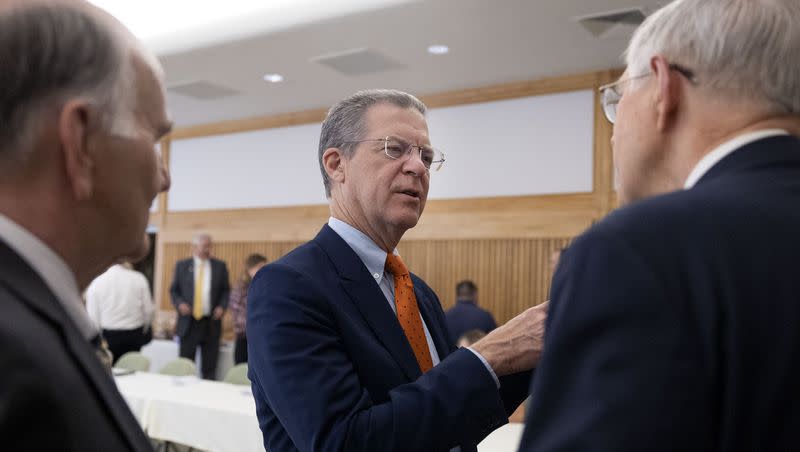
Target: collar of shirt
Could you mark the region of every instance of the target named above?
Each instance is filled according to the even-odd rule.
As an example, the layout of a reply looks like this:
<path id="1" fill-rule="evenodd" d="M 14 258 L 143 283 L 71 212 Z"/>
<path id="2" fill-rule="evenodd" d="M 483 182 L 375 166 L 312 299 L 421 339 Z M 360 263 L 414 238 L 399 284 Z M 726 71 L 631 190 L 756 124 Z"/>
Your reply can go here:
<path id="1" fill-rule="evenodd" d="M 724 158 L 735 151 L 748 144 L 768 137 L 784 135 L 789 135 L 787 131 L 780 129 L 765 129 L 739 135 L 719 145 L 703 157 L 696 165 L 689 175 L 684 185 L 684 189 L 692 188 L 711 168 Z"/>
<path id="2" fill-rule="evenodd" d="M 94 327 L 85 310 L 75 276 L 61 257 L 40 240 L 28 231 L 0 213 L 0 237 L 25 260 L 42 279 L 61 304 L 67 315 L 86 339 L 90 340 L 98 334 L 98 330 Z"/>
<path id="3" fill-rule="evenodd" d="M 335 231 L 353 250 L 357 254 L 377 283 L 380 284 L 383 278 L 387 252 L 381 248 L 365 234 L 347 223 L 330 216 L 328 223 L 329 227 Z M 392 254 L 398 254 L 396 248 Z"/>

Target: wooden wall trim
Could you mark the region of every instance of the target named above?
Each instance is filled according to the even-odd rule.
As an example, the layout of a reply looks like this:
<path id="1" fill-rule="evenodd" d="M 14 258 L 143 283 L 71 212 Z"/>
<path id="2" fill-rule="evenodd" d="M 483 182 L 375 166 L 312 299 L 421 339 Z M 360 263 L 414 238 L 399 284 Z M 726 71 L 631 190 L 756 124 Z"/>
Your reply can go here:
<path id="1" fill-rule="evenodd" d="M 593 190 L 596 197 L 597 206 L 600 216 L 604 216 L 612 210 L 616 204 L 615 198 L 612 149 L 611 140 L 613 133 L 613 126 L 606 118 L 603 110 L 599 91 L 595 88 L 594 101 L 594 124 L 593 167 Z M 598 87 L 618 79 L 623 71 L 619 69 L 606 71 L 598 74 Z"/>
<path id="2" fill-rule="evenodd" d="M 594 194 L 578 194 L 443 200 L 430 200 L 418 225 L 407 232 L 404 239 L 410 240 L 569 237 L 581 232 L 598 217 Z M 159 233 L 159 240 L 164 243 L 186 242 L 197 232 L 203 231 L 212 235 L 215 241 L 306 241 L 314 237 L 329 216 L 329 209 L 327 205 L 308 206 L 175 212 L 170 212 L 169 227 Z"/>
<path id="3" fill-rule="evenodd" d="M 608 71 L 594 71 L 564 76 L 552 77 L 534 80 L 508 83 L 476 88 L 451 91 L 419 97 L 430 108 L 438 108 L 511 99 L 525 97 L 589 89 L 599 86 L 605 78 Z M 175 140 L 252 131 L 293 126 L 314 123 L 321 123 L 327 112 L 327 107 L 303 111 L 212 123 L 179 128 L 171 133 L 170 138 Z"/>

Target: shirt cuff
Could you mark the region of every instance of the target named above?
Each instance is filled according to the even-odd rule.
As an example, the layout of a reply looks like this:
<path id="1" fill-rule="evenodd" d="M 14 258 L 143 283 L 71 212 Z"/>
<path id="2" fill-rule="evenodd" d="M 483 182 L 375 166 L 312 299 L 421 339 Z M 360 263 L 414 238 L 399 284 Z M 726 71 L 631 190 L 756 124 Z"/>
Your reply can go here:
<path id="1" fill-rule="evenodd" d="M 486 359 L 479 353 L 470 347 L 465 347 L 470 351 L 479 358 L 491 375 L 496 384 L 497 388 L 499 389 L 501 385 L 499 379 L 494 371 L 491 367 Z"/>

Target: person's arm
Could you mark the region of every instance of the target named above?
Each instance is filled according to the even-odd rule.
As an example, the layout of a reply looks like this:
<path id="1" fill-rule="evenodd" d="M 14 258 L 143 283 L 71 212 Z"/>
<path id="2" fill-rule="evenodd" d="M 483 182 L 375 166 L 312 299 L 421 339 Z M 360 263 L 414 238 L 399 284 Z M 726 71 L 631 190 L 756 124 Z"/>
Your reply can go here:
<path id="1" fill-rule="evenodd" d="M 144 321 L 144 331 L 146 332 L 150 327 L 152 323 L 154 311 L 155 309 L 154 304 L 147 279 L 143 275 L 139 274 L 138 283 L 140 296 L 139 297 L 142 303 L 142 313 Z"/>
<path id="2" fill-rule="evenodd" d="M 86 303 L 86 311 L 88 316 L 92 322 L 96 327 L 101 328 L 100 321 L 100 308 L 99 303 L 98 296 L 96 292 L 96 286 L 90 284 L 85 293 Z"/>
<path id="3" fill-rule="evenodd" d="M 245 296 L 246 292 L 241 284 L 237 284 L 231 289 L 230 293 L 228 307 L 230 311 L 232 320 L 233 320 L 235 329 L 242 331 L 244 331 L 244 323 L 245 307 L 246 301 Z"/>
<path id="4" fill-rule="evenodd" d="M 175 266 L 172 283 L 171 283 L 169 291 L 172 303 L 177 310 L 180 304 L 188 304 L 181 292 L 179 278 L 181 267 L 181 262 L 179 261 Z"/>
<path id="5" fill-rule="evenodd" d="M 373 405 L 370 395 L 361 383 L 350 356 L 351 350 L 343 343 L 331 302 L 313 279 L 285 265 L 272 264 L 259 272 L 249 288 L 247 329 L 250 342 L 249 370 L 258 413 L 265 439 L 275 427 L 276 418 L 265 424 L 267 403 L 299 451 L 394 452 L 444 450 L 460 445 L 476 444 L 507 418 L 496 384 L 482 362 L 469 350 L 458 350 L 413 382 L 399 386 L 390 391 L 388 402 Z"/>
<path id="6" fill-rule="evenodd" d="M 220 267 L 222 272 L 222 286 L 220 294 L 220 301 L 218 306 L 222 306 L 223 310 L 227 308 L 230 296 L 230 290 L 229 275 L 228 271 L 227 266 L 224 261 Z"/>
<path id="7" fill-rule="evenodd" d="M 716 443 L 710 432 L 717 416 L 709 395 L 715 393 L 699 356 L 689 308 L 680 296 L 667 296 L 664 271 L 654 270 L 654 263 L 646 259 L 617 234 L 595 230 L 575 242 L 563 255 L 554 279 L 552 304 L 545 337 L 546 348 L 532 386 L 532 395 L 521 451 L 640 451 L 714 450 Z M 661 256 L 647 256 L 657 260 Z"/>

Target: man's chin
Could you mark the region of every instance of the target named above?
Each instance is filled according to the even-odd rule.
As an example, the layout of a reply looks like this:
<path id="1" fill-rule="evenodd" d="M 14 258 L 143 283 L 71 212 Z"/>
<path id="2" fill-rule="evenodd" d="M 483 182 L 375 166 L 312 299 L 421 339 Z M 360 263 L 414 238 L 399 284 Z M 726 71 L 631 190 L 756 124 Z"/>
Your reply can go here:
<path id="1" fill-rule="evenodd" d="M 150 250 L 150 239 L 148 234 L 144 233 L 142 238 L 140 241 L 138 246 L 134 248 L 123 257 L 124 260 L 127 260 L 133 263 L 137 262 L 145 258 L 148 254 Z"/>

